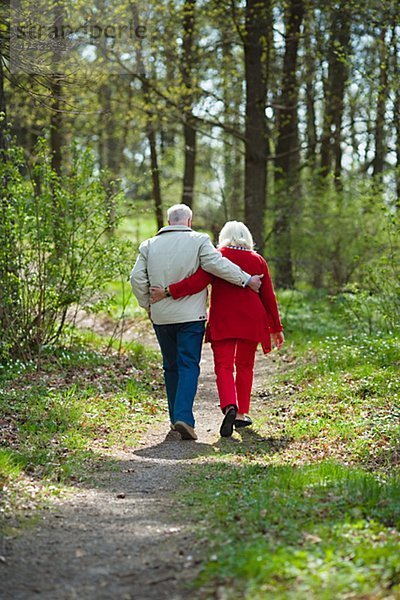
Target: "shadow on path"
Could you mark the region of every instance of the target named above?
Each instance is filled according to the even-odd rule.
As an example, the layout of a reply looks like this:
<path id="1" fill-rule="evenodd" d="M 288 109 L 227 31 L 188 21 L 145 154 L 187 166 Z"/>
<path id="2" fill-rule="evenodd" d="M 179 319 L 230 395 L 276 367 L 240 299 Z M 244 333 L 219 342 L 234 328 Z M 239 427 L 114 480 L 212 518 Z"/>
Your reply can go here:
<path id="1" fill-rule="evenodd" d="M 134 451 L 133 455 L 141 458 L 160 459 L 180 461 L 191 459 L 201 456 L 206 456 L 215 453 L 213 445 L 199 441 L 182 440 L 177 432 L 170 432 L 163 441 L 154 445 L 139 449 Z"/>
<path id="2" fill-rule="evenodd" d="M 280 450 L 289 441 L 279 438 L 264 438 L 253 431 L 245 431 L 231 439 L 217 439 L 221 415 L 216 403 L 215 379 L 212 373 L 213 364 L 210 349 L 206 347 L 203 352 L 202 377 L 196 408 L 199 442 L 182 441 L 177 433 L 170 432 L 165 436 L 167 421 L 153 425 L 143 437 L 140 447 L 124 452 L 116 449 L 92 467 L 93 480 L 80 484 L 70 494 L 52 503 L 52 510 L 43 510 L 36 527 L 16 535 L 12 533 L 6 536 L 0 548 L 0 598 L 7 600 L 29 600 L 34 597 L 43 600 L 178 600 L 200 597 L 186 586 L 198 573 L 201 552 L 194 537 L 193 529 L 199 516 L 195 513 L 186 518 L 177 494 L 195 459 L 207 463 L 207 457 L 220 454 L 271 454 Z"/>
<path id="3" fill-rule="evenodd" d="M 245 454 L 262 455 L 270 455 L 281 452 L 288 447 L 291 442 L 290 438 L 284 436 L 278 437 L 264 437 L 252 428 L 244 428 L 236 432 L 240 435 L 240 439 L 236 436 L 229 438 L 221 438 L 214 446 L 218 448 L 221 453 L 228 454 L 236 454 L 241 455 Z"/>

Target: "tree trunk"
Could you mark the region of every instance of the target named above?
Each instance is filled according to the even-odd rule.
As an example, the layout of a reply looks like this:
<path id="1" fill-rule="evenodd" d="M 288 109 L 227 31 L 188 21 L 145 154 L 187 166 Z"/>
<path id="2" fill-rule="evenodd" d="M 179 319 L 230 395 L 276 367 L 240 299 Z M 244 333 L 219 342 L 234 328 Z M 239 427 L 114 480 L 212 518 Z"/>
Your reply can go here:
<path id="1" fill-rule="evenodd" d="M 243 220 L 243 163 L 242 141 L 224 131 L 223 135 L 224 147 L 224 195 L 226 199 L 226 205 L 227 219 Z M 223 18 L 220 23 L 222 50 L 223 57 L 221 68 L 221 73 L 223 81 L 224 115 L 224 124 L 234 129 L 240 114 L 242 99 L 242 83 L 240 75 L 231 67 L 236 64 L 232 49 L 232 38 L 229 23 Z"/>
<path id="2" fill-rule="evenodd" d="M 163 218 L 162 203 L 160 179 L 159 173 L 158 156 L 155 132 L 154 127 L 150 118 L 148 118 L 147 127 L 147 136 L 150 148 L 151 167 L 153 190 L 153 195 L 155 207 L 155 213 L 158 229 L 163 228 Z"/>
<path id="3" fill-rule="evenodd" d="M 52 168 L 58 176 L 61 176 L 62 166 L 62 149 L 64 144 L 63 127 L 63 119 L 61 101 L 62 87 L 60 79 L 57 75 L 54 75 L 51 83 L 52 109 L 50 120 L 50 139 L 51 161 Z"/>
<path id="4" fill-rule="evenodd" d="M 184 169 L 183 180 L 182 203 L 193 207 L 195 176 L 196 144 L 196 131 L 192 112 L 193 108 L 193 96 L 192 73 L 194 58 L 193 46 L 194 42 L 195 10 L 196 0 L 185 0 L 183 10 L 183 42 L 182 65 L 182 79 L 184 87 L 183 104 L 183 112 L 185 121 L 183 129 L 184 137 Z"/>
<path id="5" fill-rule="evenodd" d="M 307 142 L 306 159 L 311 169 L 315 169 L 316 161 L 317 133 L 316 121 L 315 98 L 315 75 L 316 70 L 314 49 L 312 45 L 311 40 L 313 33 L 310 24 L 313 18 L 312 14 L 307 14 L 304 27 L 305 63 L 305 70 L 306 86 L 305 90 L 306 100 L 306 138 Z"/>
<path id="6" fill-rule="evenodd" d="M 382 27 L 378 43 L 378 52 L 380 69 L 379 76 L 379 83 L 377 99 L 376 117 L 374 139 L 375 137 L 375 153 L 373 163 L 373 177 L 381 177 L 383 172 L 386 151 L 385 144 L 385 121 L 386 105 L 388 94 L 388 85 L 389 55 L 388 48 L 386 44 L 386 35 L 387 31 L 386 27 Z"/>
<path id="7" fill-rule="evenodd" d="M 105 128 L 104 151 L 104 166 L 109 171 L 111 178 L 116 178 L 118 174 L 120 148 L 119 147 L 119 140 L 117 128 L 117 124 L 114 118 L 115 114 L 115 111 L 112 104 L 112 88 L 120 90 L 120 84 L 118 76 L 116 77 L 109 77 L 109 82 L 103 87 L 104 93 L 104 109 L 103 114 L 106 118 L 103 122 L 103 127 Z"/>
<path id="8" fill-rule="evenodd" d="M 153 196 L 155 215 L 158 229 L 162 228 L 164 223 L 162 205 L 162 201 L 157 147 L 153 121 L 153 117 L 150 111 L 146 111 L 146 135 L 150 149 L 150 158 L 152 181 Z M 141 78 L 144 106 L 152 106 L 150 94 L 150 87 L 146 73 L 141 45 L 136 45 L 136 61 L 139 72 L 142 74 Z M 134 3 L 131 7 L 132 11 L 133 21 L 135 30 L 139 23 L 137 7 Z"/>
<path id="9" fill-rule="evenodd" d="M 0 52 L 0 159 L 2 154 L 6 148 L 7 122 L 6 99 L 4 85 L 5 82 L 3 58 Z"/>
<path id="10" fill-rule="evenodd" d="M 332 21 L 328 62 L 328 79 L 325 86 L 325 105 L 322 137 L 321 142 L 321 176 L 327 176 L 333 168 L 337 185 L 340 186 L 342 153 L 341 144 L 341 130 L 344 108 L 344 95 L 348 69 L 346 62 L 349 53 L 350 39 L 350 10 L 346 0 L 342 0 L 336 8 L 332 16 Z"/>
<path id="11" fill-rule="evenodd" d="M 278 287 L 289 288 L 294 287 L 294 278 L 291 251 L 291 222 L 296 210 L 296 201 L 300 193 L 298 178 L 299 160 L 298 117 L 297 113 L 298 93 L 298 84 L 296 75 L 300 28 L 304 12 L 303 0 L 291 0 L 286 17 L 286 40 L 283 70 L 282 92 L 279 104 L 278 115 L 278 136 L 276 152 L 275 168 L 276 198 L 274 232 L 275 244 L 274 244 L 276 264 L 276 283 Z"/>
<path id="12" fill-rule="evenodd" d="M 117 124 L 114 117 L 115 113 L 112 102 L 112 90 L 117 89 L 121 95 L 121 86 L 120 76 L 109 76 L 108 81 L 101 86 L 100 93 L 100 99 L 101 107 L 99 128 L 100 158 L 100 162 L 101 168 L 107 172 L 107 178 L 105 182 L 107 193 L 106 207 L 108 218 L 108 222 L 109 234 L 115 229 L 116 210 L 114 197 L 117 190 L 113 181 L 118 177 L 119 171 L 119 163 L 121 156 L 119 138 L 117 130 Z"/>
<path id="13" fill-rule="evenodd" d="M 243 161 L 242 159 L 243 155 L 240 147 L 241 143 L 238 139 L 234 139 L 233 142 L 232 154 L 231 185 L 229 200 L 230 218 L 236 220 L 243 220 L 243 197 L 241 192 L 243 191 L 243 180 L 242 175 Z"/>
<path id="14" fill-rule="evenodd" d="M 185 150 L 184 155 L 184 169 L 183 180 L 182 203 L 186 204 L 187 206 L 192 207 L 194 194 L 195 174 L 196 148 L 196 131 L 193 122 L 188 114 L 186 114 L 186 121 L 184 125 L 184 146 Z"/>
<path id="15" fill-rule="evenodd" d="M 396 187 L 396 202 L 398 207 L 400 208 L 400 87 L 399 83 L 400 79 L 400 71 L 398 58 L 399 46 L 396 31 L 397 25 L 395 21 L 392 28 L 392 37 L 394 50 L 393 73 L 393 81 L 395 82 L 394 97 L 393 117 L 395 132 L 395 143 L 396 165 L 395 175 Z"/>
<path id="16" fill-rule="evenodd" d="M 60 177 L 62 169 L 62 148 L 64 144 L 63 127 L 62 100 L 62 77 L 59 73 L 61 50 L 56 43 L 53 56 L 53 73 L 50 85 L 51 99 L 50 134 L 51 165 L 56 174 Z M 53 26 L 55 31 L 61 31 L 63 26 L 64 16 L 64 8 L 61 2 L 55 2 L 54 7 L 54 15 Z"/>
<path id="17" fill-rule="evenodd" d="M 8 199 L 3 192 L 1 202 L 0 239 L 0 325 L 1 331 L 5 332 L 9 324 L 9 312 L 11 300 L 8 288 L 9 279 L 8 240 L 8 213 L 7 209 L 8 205 Z M 4 80 L 3 59 L 0 53 L 0 160 L 5 162 L 6 138 L 6 102 L 4 86 Z M 2 179 L 1 183 L 3 190 L 5 182 Z"/>
<path id="18" fill-rule="evenodd" d="M 19 330 L 20 314 L 18 257 L 14 223 L 13 206 L 14 199 L 7 190 L 8 176 L 6 173 L 0 182 L 2 192 L 0 202 L 0 341 L 4 343 L 6 351 L 9 344 L 12 352 Z M 4 85 L 5 81 L 3 56 L 0 47 L 0 161 L 7 161 L 8 134 L 7 127 L 7 105 Z"/>
<path id="19" fill-rule="evenodd" d="M 266 71 L 268 46 L 271 42 L 266 33 L 271 25 L 272 19 L 270 0 L 247 0 L 245 14 L 245 28 L 244 45 L 246 89 L 245 124 L 245 221 L 252 233 L 257 250 L 262 254 L 264 249 L 264 216 L 266 205 L 266 192 L 268 141 L 265 111 L 266 102 L 267 80 Z"/>
<path id="20" fill-rule="evenodd" d="M 60 177 L 62 173 L 62 164 L 63 148 L 65 145 L 64 139 L 62 85 L 62 76 L 60 72 L 61 49 L 56 43 L 53 55 L 53 71 L 50 84 L 51 100 L 50 127 L 50 139 L 51 165 L 54 172 Z M 53 192 L 52 198 L 53 208 L 53 232 L 56 255 L 56 260 L 60 260 L 63 255 L 65 248 L 65 241 L 63 236 L 64 214 L 57 195 Z M 61 31 L 64 20 L 64 7 L 62 2 L 54 2 L 53 25 L 55 31 Z"/>

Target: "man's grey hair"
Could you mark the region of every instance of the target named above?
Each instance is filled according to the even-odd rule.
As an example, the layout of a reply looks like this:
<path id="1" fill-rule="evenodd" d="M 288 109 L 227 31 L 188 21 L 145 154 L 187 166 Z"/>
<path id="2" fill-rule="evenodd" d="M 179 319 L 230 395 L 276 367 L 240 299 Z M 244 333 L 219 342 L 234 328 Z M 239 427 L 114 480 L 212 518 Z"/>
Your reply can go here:
<path id="1" fill-rule="evenodd" d="M 183 204 L 177 204 L 170 207 L 167 212 L 168 222 L 172 224 L 177 223 L 188 220 L 188 219 L 192 220 L 192 210 L 187 205 Z"/>

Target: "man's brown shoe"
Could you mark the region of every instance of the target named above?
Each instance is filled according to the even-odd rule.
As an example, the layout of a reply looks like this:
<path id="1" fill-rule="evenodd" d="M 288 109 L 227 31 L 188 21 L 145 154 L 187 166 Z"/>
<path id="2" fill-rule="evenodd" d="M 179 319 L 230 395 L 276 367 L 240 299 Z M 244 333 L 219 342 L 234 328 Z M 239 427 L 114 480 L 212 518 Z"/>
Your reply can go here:
<path id="1" fill-rule="evenodd" d="M 196 440 L 198 439 L 196 434 L 194 428 L 182 421 L 177 421 L 175 424 L 175 430 L 179 432 L 183 440 Z"/>

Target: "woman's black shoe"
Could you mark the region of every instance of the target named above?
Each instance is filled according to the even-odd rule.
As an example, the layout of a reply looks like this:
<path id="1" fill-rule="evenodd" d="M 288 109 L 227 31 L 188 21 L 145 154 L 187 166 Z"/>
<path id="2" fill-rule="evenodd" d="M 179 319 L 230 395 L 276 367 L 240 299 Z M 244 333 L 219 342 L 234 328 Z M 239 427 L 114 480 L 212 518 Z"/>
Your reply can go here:
<path id="1" fill-rule="evenodd" d="M 246 427 L 252 425 L 252 421 L 250 417 L 246 416 L 245 419 L 235 419 L 234 424 L 234 425 L 236 429 Z"/>
<path id="2" fill-rule="evenodd" d="M 236 406 L 231 405 L 230 407 L 227 407 L 223 421 L 220 428 L 220 435 L 223 437 L 230 437 L 233 432 L 233 426 L 236 418 L 237 410 Z"/>

